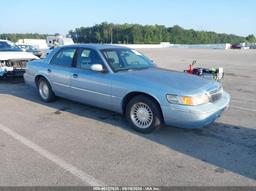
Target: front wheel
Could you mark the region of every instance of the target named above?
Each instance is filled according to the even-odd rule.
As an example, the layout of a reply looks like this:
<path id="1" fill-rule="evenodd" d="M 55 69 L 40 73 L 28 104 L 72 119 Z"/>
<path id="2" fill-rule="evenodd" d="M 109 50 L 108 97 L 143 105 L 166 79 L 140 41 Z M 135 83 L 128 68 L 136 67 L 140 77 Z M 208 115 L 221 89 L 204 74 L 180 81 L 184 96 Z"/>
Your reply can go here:
<path id="1" fill-rule="evenodd" d="M 162 119 L 160 109 L 159 107 L 153 99 L 149 97 L 145 96 L 137 96 L 130 100 L 131 101 L 127 104 L 125 116 L 126 115 L 127 120 L 136 131 L 143 133 L 151 133 L 162 125 Z"/>
<path id="2" fill-rule="evenodd" d="M 46 79 L 42 78 L 41 77 L 38 81 L 38 91 L 41 98 L 44 102 L 50 102 L 54 101 L 56 97 L 55 96 L 54 92 L 52 90 L 50 85 Z"/>

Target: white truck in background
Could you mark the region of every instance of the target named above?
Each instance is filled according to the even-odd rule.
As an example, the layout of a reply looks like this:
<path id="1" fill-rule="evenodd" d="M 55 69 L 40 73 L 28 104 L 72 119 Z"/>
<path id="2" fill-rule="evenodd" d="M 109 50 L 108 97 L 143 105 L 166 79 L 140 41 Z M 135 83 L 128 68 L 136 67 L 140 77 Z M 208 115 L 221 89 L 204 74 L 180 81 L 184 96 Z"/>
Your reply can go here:
<path id="1" fill-rule="evenodd" d="M 49 36 L 46 38 L 46 42 L 48 46 L 48 47 L 57 46 L 70 45 L 74 44 L 73 39 L 71 38 L 64 37 L 61 35 L 57 35 L 55 36 Z"/>
<path id="2" fill-rule="evenodd" d="M 54 48 L 59 46 L 70 45 L 74 44 L 74 42 L 72 38 L 64 37 L 61 35 L 56 35 L 54 36 L 49 36 L 46 38 L 46 42 L 49 48 L 46 52 L 46 55 L 45 56 L 49 54 Z"/>

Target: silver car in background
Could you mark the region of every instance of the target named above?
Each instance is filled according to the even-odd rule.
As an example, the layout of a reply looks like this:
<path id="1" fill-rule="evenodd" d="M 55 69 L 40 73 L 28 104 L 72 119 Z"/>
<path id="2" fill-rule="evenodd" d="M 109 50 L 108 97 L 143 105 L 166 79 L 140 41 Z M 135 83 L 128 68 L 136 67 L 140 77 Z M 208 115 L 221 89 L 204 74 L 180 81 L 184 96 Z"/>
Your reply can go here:
<path id="1" fill-rule="evenodd" d="M 82 44 L 59 47 L 55 49 L 43 60 L 30 61 L 27 65 L 27 69 L 24 75 L 25 82 L 29 85 L 37 88 L 40 96 L 43 101 L 48 102 L 54 101 L 56 96 L 61 97 L 113 111 L 124 115 L 131 126 L 136 130 L 143 133 L 149 133 L 156 129 L 164 124 L 184 128 L 200 128 L 214 122 L 223 112 L 228 107 L 230 100 L 229 94 L 225 92 L 219 83 L 185 73 L 158 68 L 152 61 L 138 52 L 128 48 L 110 45 Z"/>

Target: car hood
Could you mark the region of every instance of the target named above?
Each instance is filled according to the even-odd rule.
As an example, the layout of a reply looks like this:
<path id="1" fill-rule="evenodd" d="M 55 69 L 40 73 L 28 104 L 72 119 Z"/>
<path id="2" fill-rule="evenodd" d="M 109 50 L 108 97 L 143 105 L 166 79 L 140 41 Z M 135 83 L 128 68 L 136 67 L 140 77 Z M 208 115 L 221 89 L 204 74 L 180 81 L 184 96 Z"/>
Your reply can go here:
<path id="1" fill-rule="evenodd" d="M 205 79 L 204 78 L 193 75 L 187 73 L 169 70 L 158 68 L 149 68 L 149 69 L 124 72 L 120 72 L 120 76 L 121 75 L 127 80 L 135 82 L 140 86 L 159 89 L 159 91 L 163 90 L 165 91 L 172 90 L 177 93 L 181 94 L 190 95 L 201 93 L 203 91 L 207 91 L 210 89 L 219 88 L 220 84 L 217 82 Z"/>
<path id="2" fill-rule="evenodd" d="M 39 59 L 39 58 L 31 53 L 26 52 L 10 51 L 0 51 L 0 60 L 3 60 L 1 61 L 6 60 L 30 60 Z"/>

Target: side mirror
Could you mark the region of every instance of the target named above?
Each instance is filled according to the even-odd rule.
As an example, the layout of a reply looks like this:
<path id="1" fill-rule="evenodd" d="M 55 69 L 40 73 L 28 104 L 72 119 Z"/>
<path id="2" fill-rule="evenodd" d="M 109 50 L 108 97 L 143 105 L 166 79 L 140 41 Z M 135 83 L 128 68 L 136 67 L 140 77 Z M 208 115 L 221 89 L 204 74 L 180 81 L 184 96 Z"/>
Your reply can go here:
<path id="1" fill-rule="evenodd" d="M 100 64 L 93 64 L 91 67 L 92 72 L 93 71 L 100 72 L 104 72 L 103 66 Z"/>

